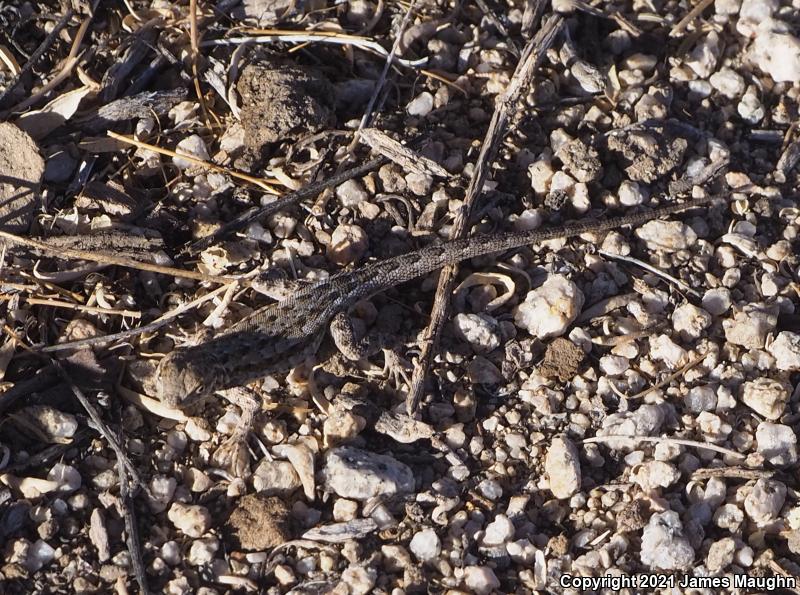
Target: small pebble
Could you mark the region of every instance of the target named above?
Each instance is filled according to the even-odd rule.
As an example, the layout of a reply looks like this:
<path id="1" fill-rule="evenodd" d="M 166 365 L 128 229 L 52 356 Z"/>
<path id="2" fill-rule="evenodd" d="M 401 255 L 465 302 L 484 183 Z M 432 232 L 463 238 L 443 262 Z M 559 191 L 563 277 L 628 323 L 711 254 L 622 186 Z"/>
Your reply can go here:
<path id="1" fill-rule="evenodd" d="M 523 303 L 518 306 L 514 314 L 514 321 L 516 325 L 527 330 L 530 334 L 539 339 L 545 339 L 562 335 L 579 314 L 584 304 L 584 295 L 574 283 L 562 275 L 550 275 L 541 287 L 528 292 Z"/>
<path id="2" fill-rule="evenodd" d="M 788 386 L 770 378 L 762 377 L 744 383 L 741 390 L 741 401 L 755 411 L 770 420 L 778 420 L 784 411 L 791 392 Z"/>
<path id="3" fill-rule="evenodd" d="M 769 479 L 762 478 L 757 481 L 750 493 L 745 499 L 744 505 L 745 511 L 750 518 L 756 523 L 762 525 L 769 522 L 777 517 L 785 501 L 787 490 L 785 485 L 781 482 Z"/>
<path id="4" fill-rule="evenodd" d="M 425 529 L 414 534 L 409 544 L 409 549 L 420 562 L 428 562 L 437 559 L 441 552 L 441 542 L 436 532 L 432 529 Z"/>
<path id="5" fill-rule="evenodd" d="M 547 451 L 544 466 L 549 482 L 550 490 L 556 498 L 562 499 L 567 498 L 580 490 L 581 482 L 581 470 L 579 456 L 577 449 L 573 443 L 565 437 L 555 437 Z"/>
<path id="6" fill-rule="evenodd" d="M 197 505 L 190 505 L 177 502 L 172 504 L 168 512 L 168 517 L 174 526 L 190 537 L 199 538 L 209 530 L 211 526 L 212 519 L 208 509 L 203 506 Z"/>
<path id="7" fill-rule="evenodd" d="M 679 570 L 689 568 L 694 560 L 695 553 L 687 538 L 683 534 L 683 526 L 677 513 L 673 511 L 653 514 L 643 532 L 641 543 L 641 562 L 653 570 Z"/>

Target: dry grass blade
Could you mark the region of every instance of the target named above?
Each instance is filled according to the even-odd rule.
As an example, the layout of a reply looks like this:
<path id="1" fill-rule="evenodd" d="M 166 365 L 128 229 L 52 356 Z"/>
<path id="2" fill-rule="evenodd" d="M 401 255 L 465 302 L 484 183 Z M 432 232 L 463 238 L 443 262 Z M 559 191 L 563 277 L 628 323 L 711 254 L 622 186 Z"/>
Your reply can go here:
<path id="1" fill-rule="evenodd" d="M 171 150 L 162 148 L 133 138 L 118 134 L 112 131 L 107 131 L 108 136 L 117 140 L 170 157 L 184 159 L 207 169 L 228 175 L 234 178 L 240 179 L 255 185 L 269 193 L 278 195 L 281 193 L 271 185 L 278 184 L 282 185 L 282 181 L 275 179 L 262 179 L 240 172 L 223 167 L 198 158 L 189 154 L 176 152 Z"/>

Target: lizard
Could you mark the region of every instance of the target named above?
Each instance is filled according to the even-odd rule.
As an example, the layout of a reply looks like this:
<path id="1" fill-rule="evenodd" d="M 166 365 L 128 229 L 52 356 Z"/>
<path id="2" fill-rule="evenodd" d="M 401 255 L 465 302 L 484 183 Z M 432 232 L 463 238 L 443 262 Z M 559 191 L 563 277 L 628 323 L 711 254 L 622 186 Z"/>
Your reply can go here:
<path id="1" fill-rule="evenodd" d="M 477 236 L 426 246 L 420 249 L 372 263 L 352 271 L 344 271 L 300 289 L 287 298 L 255 310 L 228 329 L 197 345 L 178 347 L 162 358 L 155 371 L 156 397 L 165 404 L 183 410 L 211 397 L 215 392 L 242 386 L 276 372 L 288 370 L 315 354 L 329 326 L 334 343 L 348 359 L 358 359 L 364 355 L 364 340 L 356 340 L 346 314 L 358 302 L 390 288 L 434 271 L 446 265 L 489 254 L 501 252 L 549 240 L 608 231 L 625 226 L 635 226 L 688 209 L 706 205 L 716 196 L 707 197 L 656 207 L 649 210 L 602 219 L 584 221 L 557 227 Z"/>

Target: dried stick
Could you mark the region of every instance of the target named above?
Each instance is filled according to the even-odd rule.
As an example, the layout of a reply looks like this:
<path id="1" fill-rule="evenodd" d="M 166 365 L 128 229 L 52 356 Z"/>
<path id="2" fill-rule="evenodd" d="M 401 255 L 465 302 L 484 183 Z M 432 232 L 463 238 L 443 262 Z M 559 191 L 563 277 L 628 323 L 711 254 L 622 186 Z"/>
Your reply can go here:
<path id="1" fill-rule="evenodd" d="M 73 393 L 85 410 L 94 424 L 97 431 L 105 438 L 109 445 L 115 452 L 120 463 L 124 465 L 137 487 L 146 487 L 138 472 L 129 459 L 117 439 L 111 432 L 101 418 L 97 410 L 74 382 L 58 360 L 50 358 L 52 364 L 65 383 L 68 385 Z"/>
<path id="2" fill-rule="evenodd" d="M 52 30 L 41 43 L 30 57 L 30 58 L 2 93 L 0 93 L 0 106 L 13 91 L 19 83 L 24 75 L 30 70 L 44 53 L 53 43 L 62 30 L 68 23 L 74 14 L 74 10 L 70 7 L 56 24 Z"/>
<path id="3" fill-rule="evenodd" d="M 203 250 L 219 239 L 241 229 L 252 222 L 287 208 L 305 199 L 315 196 L 327 188 L 338 185 L 350 179 L 361 176 L 389 162 L 389 160 L 382 156 L 337 174 L 325 180 L 312 183 L 296 191 L 289 193 L 267 205 L 249 209 L 221 227 L 211 234 L 191 244 L 187 249 L 188 254 L 195 254 Z"/>
<path id="4" fill-rule="evenodd" d="M 137 523 L 134 510 L 134 504 L 125 467 L 122 460 L 118 458 L 117 463 L 117 468 L 120 485 L 120 498 L 127 538 L 126 543 L 130 556 L 134 574 L 139 585 L 142 595 L 148 595 L 149 591 L 142 554 Z"/>
<path id="5" fill-rule="evenodd" d="M 223 285 L 208 293 L 176 308 L 146 325 L 112 334 L 53 345 L 42 348 L 40 352 L 47 353 L 82 348 L 93 347 L 139 335 L 144 333 L 156 331 L 182 314 L 211 299 L 217 295 L 228 290 L 229 285 Z"/>
<path id="6" fill-rule="evenodd" d="M 477 199 L 481 192 L 491 164 L 495 157 L 510 117 L 524 89 L 528 87 L 538 66 L 544 58 L 545 54 L 563 28 L 564 20 L 561 15 L 551 15 L 533 39 L 526 44 L 516 70 L 503 96 L 499 99 L 484 139 L 462 207 L 457 214 L 451 235 L 451 240 L 467 236 L 469 222 Z M 440 275 L 430 321 L 424 333 L 419 357 L 416 364 L 406 404 L 408 415 L 414 415 L 423 391 L 425 379 L 448 312 L 450 295 L 454 289 L 458 265 L 450 265 L 443 268 Z"/>
<path id="7" fill-rule="evenodd" d="M 225 276 L 214 276 L 192 271 L 188 271 L 172 267 L 153 264 L 111 254 L 86 251 L 59 246 L 51 246 L 45 242 L 31 238 L 25 238 L 0 230 L 0 239 L 5 239 L 12 243 L 38 249 L 45 253 L 56 257 L 72 259 L 78 259 L 125 267 L 184 278 L 221 284 L 225 284 L 235 279 Z"/>

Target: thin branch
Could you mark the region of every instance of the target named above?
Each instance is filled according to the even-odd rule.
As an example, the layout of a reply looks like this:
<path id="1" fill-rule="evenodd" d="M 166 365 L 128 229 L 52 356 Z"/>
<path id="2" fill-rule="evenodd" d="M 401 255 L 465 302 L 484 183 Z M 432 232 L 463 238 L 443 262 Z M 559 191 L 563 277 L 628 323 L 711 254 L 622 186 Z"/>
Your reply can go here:
<path id="1" fill-rule="evenodd" d="M 220 284 L 224 284 L 236 279 L 231 277 L 206 275 L 202 273 L 144 262 L 111 254 L 86 251 L 60 246 L 52 246 L 43 241 L 19 236 L 0 230 L 0 239 L 4 239 L 12 243 L 38 249 L 49 255 L 65 259 L 78 259 L 125 267 L 183 278 Z"/>
<path id="2" fill-rule="evenodd" d="M 97 346 L 125 339 L 142 334 L 156 331 L 184 313 L 228 290 L 229 285 L 222 285 L 207 294 L 180 306 L 163 315 L 147 325 L 112 334 L 53 345 L 42 348 L 39 352 L 46 353 Z"/>
<path id="3" fill-rule="evenodd" d="M 544 58 L 547 51 L 563 28 L 564 20 L 561 15 L 551 15 L 534 38 L 526 44 L 515 72 L 503 96 L 499 99 L 483 142 L 463 204 L 457 215 L 451 235 L 451 240 L 467 236 L 471 216 L 478 197 L 481 193 L 491 165 L 507 128 L 508 122 L 523 92 L 531 82 L 537 68 Z M 408 414 L 413 415 L 421 398 L 425 381 L 449 308 L 449 298 L 454 288 L 458 269 L 457 264 L 442 268 L 429 324 L 424 333 L 419 357 L 416 364 L 406 404 Z"/>

